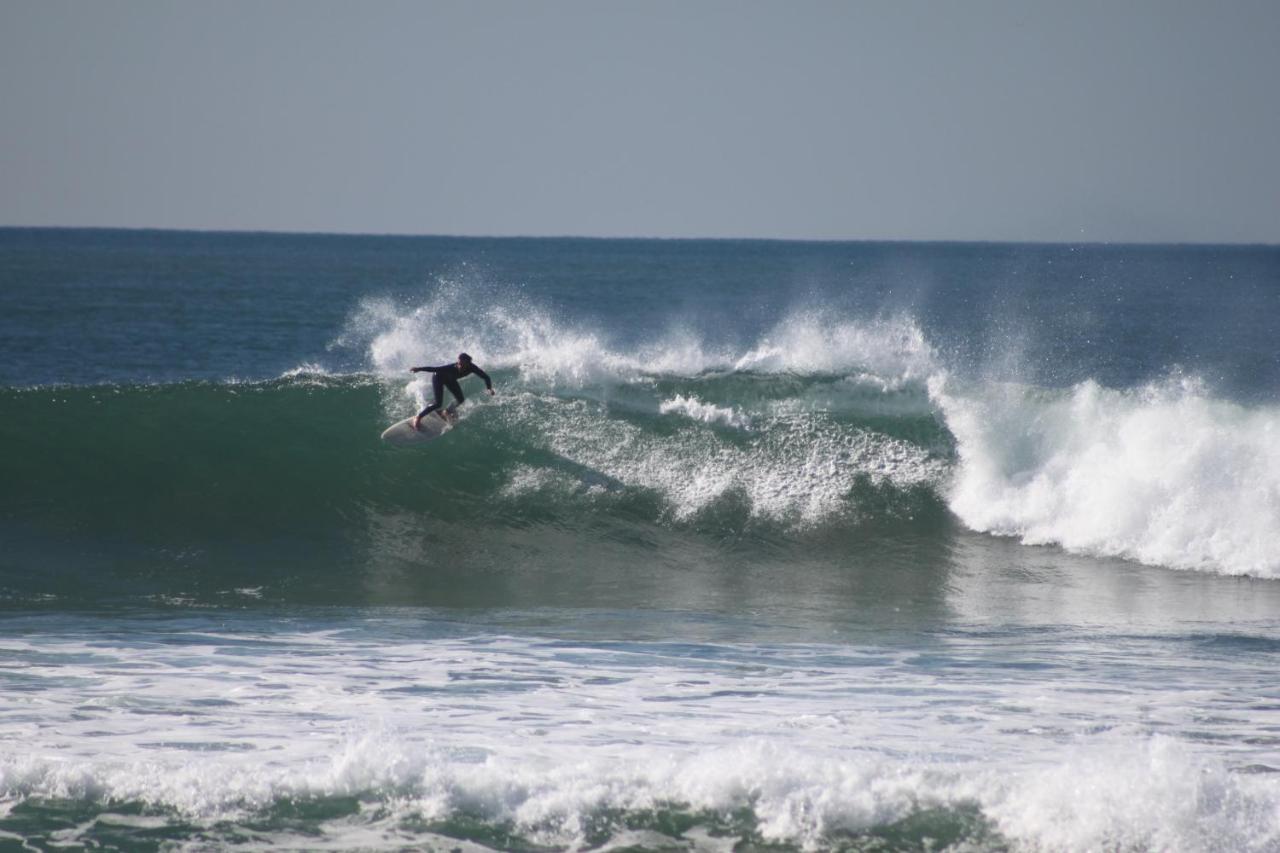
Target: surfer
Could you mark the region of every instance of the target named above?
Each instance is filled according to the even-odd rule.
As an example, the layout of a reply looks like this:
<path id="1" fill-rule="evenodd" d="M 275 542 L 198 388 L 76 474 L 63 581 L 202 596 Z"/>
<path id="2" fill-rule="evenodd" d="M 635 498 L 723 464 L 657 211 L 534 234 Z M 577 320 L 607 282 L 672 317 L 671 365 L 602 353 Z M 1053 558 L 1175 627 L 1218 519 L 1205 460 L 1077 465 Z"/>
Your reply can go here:
<path id="1" fill-rule="evenodd" d="M 455 363 L 433 367 L 427 366 L 410 368 L 410 373 L 425 372 L 432 372 L 432 387 L 435 401 L 422 410 L 413 420 L 413 429 L 420 430 L 421 419 L 434 411 L 447 422 L 451 420 L 450 415 L 455 408 L 466 400 L 458 382 L 459 378 L 474 374 L 482 379 L 490 396 L 495 394 L 490 377 L 479 367 L 475 365 L 470 355 L 464 352 L 459 354 Z M 443 390 L 447 387 L 457 401 L 447 410 L 442 410 Z"/>

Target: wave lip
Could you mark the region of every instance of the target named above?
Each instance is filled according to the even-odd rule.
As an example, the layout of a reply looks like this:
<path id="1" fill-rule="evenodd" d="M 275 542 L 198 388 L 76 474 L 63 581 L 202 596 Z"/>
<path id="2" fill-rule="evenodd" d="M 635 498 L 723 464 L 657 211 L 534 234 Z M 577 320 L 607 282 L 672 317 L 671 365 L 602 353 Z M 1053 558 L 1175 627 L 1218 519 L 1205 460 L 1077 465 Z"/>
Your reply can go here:
<path id="1" fill-rule="evenodd" d="M 948 495 L 951 510 L 973 530 L 1017 537 L 1027 544 L 1055 544 L 1072 551 L 1130 559 L 1152 565 L 1236 575 L 1280 578 L 1280 408 L 1249 408 L 1212 398 L 1198 381 L 1181 378 L 1130 390 L 1112 390 L 1088 380 L 1060 393 L 1013 385 L 991 385 L 965 393 L 952 392 L 940 378 L 931 384 L 931 392 L 957 442 L 959 461 Z"/>

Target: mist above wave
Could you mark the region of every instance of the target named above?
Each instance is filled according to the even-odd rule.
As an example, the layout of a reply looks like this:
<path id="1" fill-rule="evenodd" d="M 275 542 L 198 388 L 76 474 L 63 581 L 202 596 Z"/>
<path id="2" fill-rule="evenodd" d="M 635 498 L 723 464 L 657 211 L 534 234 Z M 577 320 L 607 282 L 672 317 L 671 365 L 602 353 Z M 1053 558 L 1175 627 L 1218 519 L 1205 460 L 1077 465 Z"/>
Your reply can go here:
<path id="1" fill-rule="evenodd" d="M 344 346 L 364 346 L 371 368 L 380 375 L 395 376 L 418 364 L 448 363 L 463 349 L 486 367 L 515 370 L 522 382 L 570 388 L 593 383 L 634 381 L 645 376 L 695 376 L 709 372 L 739 372 L 855 375 L 888 386 L 923 380 L 937 370 L 936 357 L 914 319 L 900 314 L 860 320 L 818 310 L 800 310 L 784 316 L 774 327 L 745 346 L 714 342 L 690 330 L 674 327 L 661 335 L 633 343 L 625 316 L 614 329 L 585 329 L 515 295 L 476 307 L 463 288 L 443 286 L 422 303 L 409 305 L 386 299 L 364 300 L 340 340 Z M 723 326 L 732 327 L 734 318 L 726 315 Z"/>

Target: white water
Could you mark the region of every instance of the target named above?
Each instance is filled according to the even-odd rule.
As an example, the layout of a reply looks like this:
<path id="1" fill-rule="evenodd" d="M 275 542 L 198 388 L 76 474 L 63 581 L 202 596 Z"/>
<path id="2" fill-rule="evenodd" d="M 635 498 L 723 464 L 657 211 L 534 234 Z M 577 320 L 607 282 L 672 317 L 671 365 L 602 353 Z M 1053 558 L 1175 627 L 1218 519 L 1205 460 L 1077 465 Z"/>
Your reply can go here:
<path id="1" fill-rule="evenodd" d="M 1082 553 L 1124 557 L 1150 564 L 1223 573 L 1280 578 L 1280 408 L 1248 408 L 1212 398 L 1197 382 L 1179 381 L 1127 390 L 1105 389 L 1090 381 L 1055 393 L 1016 385 L 989 385 L 953 394 L 944 381 L 935 380 L 932 390 L 958 443 L 959 463 L 950 492 L 950 508 L 974 530 L 1018 537 L 1027 544 L 1054 544 Z"/>

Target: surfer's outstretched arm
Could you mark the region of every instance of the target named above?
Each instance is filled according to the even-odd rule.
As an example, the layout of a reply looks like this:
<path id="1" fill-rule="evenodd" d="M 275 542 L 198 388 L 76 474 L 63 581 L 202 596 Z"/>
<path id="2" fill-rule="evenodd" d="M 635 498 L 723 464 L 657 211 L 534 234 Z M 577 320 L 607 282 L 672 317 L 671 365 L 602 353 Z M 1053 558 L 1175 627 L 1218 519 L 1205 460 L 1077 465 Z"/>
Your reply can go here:
<path id="1" fill-rule="evenodd" d="M 495 393 L 494 391 L 492 382 L 488 374 L 473 363 L 471 366 L 471 371 L 483 380 L 488 391 L 491 395 Z"/>

